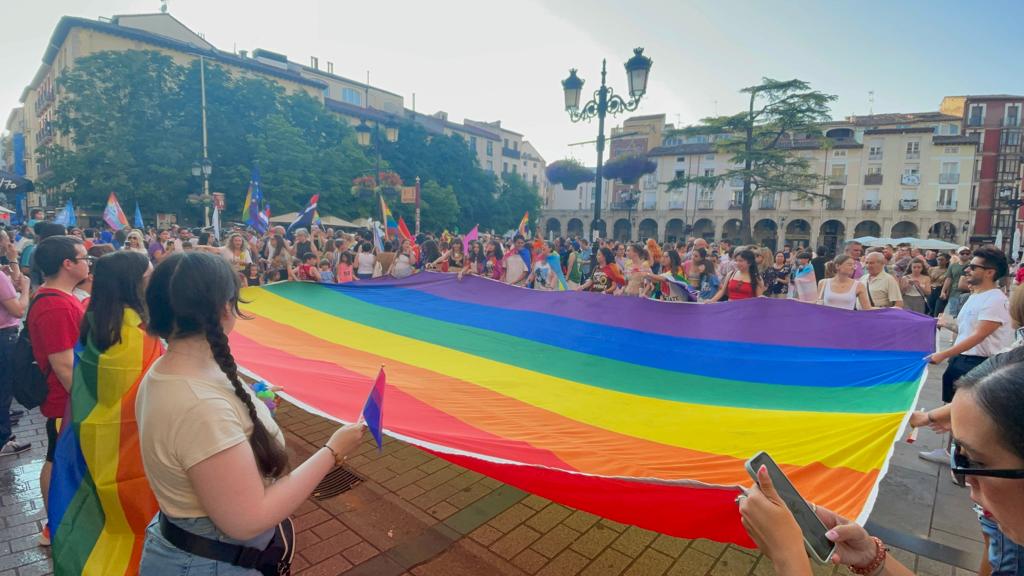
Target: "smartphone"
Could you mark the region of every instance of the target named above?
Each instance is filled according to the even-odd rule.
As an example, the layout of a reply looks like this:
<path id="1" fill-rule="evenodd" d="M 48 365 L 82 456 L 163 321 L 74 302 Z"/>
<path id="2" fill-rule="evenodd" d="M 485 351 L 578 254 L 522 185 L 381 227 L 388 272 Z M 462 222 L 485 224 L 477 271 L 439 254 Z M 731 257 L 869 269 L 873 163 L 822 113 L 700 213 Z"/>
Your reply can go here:
<path id="1" fill-rule="evenodd" d="M 829 563 L 831 557 L 835 550 L 835 544 L 826 538 L 827 529 L 817 516 L 812 508 L 802 497 L 775 462 L 767 453 L 762 451 L 746 462 L 746 469 L 753 480 L 757 483 L 757 471 L 764 465 L 777 492 L 793 515 L 802 531 L 806 547 L 812 558 L 823 564 Z"/>

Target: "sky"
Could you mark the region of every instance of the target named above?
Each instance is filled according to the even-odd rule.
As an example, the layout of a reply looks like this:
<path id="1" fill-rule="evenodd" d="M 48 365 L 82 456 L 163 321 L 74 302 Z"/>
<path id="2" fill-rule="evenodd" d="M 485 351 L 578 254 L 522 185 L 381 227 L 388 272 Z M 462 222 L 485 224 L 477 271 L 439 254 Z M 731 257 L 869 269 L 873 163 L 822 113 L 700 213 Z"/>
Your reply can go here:
<path id="1" fill-rule="evenodd" d="M 1021 22 L 1024 2 L 1004 1 L 969 3 L 951 1 L 753 0 L 517 0 L 397 0 L 364 2 L 319 0 L 169 0 L 169 12 L 223 51 L 266 48 L 308 65 L 310 56 L 334 63 L 335 73 L 360 81 L 370 72 L 371 84 L 405 96 L 405 106 L 429 114 L 443 109 L 451 120 L 501 120 L 503 127 L 524 134 L 549 162 L 569 156 L 593 165 L 597 121 L 572 124 L 565 112 L 560 82 L 573 66 L 585 81 L 585 97 L 599 86 L 601 59 L 608 58 L 608 84 L 623 95 L 628 88 L 623 65 L 638 45 L 654 60 L 648 91 L 635 115 L 665 113 L 669 122 L 688 125 L 710 115 L 737 112 L 746 105 L 738 90 L 765 77 L 808 80 L 813 88 L 839 96 L 831 109 L 835 118 L 856 114 L 937 110 L 943 95 L 1024 93 Z M 160 11 L 160 0 L 0 0 L 5 23 L 0 40 L 0 115 L 4 120 L 39 66 L 47 43 L 61 15 L 93 17 Z M 608 118 L 611 127 L 628 116 Z"/>

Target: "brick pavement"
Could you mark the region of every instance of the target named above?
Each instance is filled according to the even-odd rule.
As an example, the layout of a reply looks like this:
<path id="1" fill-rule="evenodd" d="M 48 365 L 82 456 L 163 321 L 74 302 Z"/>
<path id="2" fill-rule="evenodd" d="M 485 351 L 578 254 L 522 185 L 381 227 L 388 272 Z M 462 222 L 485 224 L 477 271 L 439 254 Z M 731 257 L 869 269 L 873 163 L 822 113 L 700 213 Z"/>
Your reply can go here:
<path id="1" fill-rule="evenodd" d="M 309 500 L 294 514 L 300 542 L 294 573 L 299 576 L 348 575 L 396 576 L 511 575 L 566 576 L 659 576 L 663 575 L 760 576 L 773 574 L 770 561 L 751 550 L 704 540 L 679 539 L 620 524 L 548 501 L 447 462 L 398 441 L 388 438 L 381 453 L 368 437 L 348 465 L 365 480 L 350 491 L 323 501 Z M 977 555 L 980 545 L 976 520 L 967 508 L 964 491 L 951 486 L 946 472 L 916 458 L 916 450 L 937 446 L 940 440 L 929 432 L 922 432 L 918 446 L 898 445 L 889 476 L 883 483 L 873 522 Z M 37 476 L 42 460 L 43 419 L 34 411 L 14 429 L 20 438 L 34 443 L 32 451 L 0 460 L 0 576 L 25 576 L 49 573 L 48 553 L 34 545 L 43 520 Z M 301 461 L 328 438 L 337 425 L 286 404 L 277 412 L 294 461 Z M 896 548 L 893 553 L 922 575 L 965 576 L 971 572 Z M 941 371 L 933 369 L 921 405 L 934 406 L 937 400 L 936 381 Z M 849 574 L 844 568 L 818 567 L 815 574 Z"/>

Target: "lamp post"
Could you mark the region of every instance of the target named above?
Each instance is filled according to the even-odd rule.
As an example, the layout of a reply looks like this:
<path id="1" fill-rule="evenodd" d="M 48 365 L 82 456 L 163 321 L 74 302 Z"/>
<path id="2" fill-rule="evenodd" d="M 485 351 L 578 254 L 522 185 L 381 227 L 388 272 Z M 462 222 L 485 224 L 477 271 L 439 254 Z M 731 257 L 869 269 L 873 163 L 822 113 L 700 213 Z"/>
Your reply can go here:
<path id="1" fill-rule="evenodd" d="M 212 198 L 209 192 L 209 177 L 212 172 L 212 163 L 205 157 L 200 160 L 193 163 L 191 169 L 192 176 L 198 179 L 202 178 L 202 193 L 199 197 L 199 202 L 204 206 L 204 227 L 210 227 L 210 217 L 209 208 Z"/>
<path id="2" fill-rule="evenodd" d="M 627 216 L 630 226 L 629 237 L 626 239 L 632 241 L 632 235 L 634 220 L 633 211 L 637 206 L 640 196 L 639 190 L 629 188 L 623 197 L 627 207 L 628 212 Z"/>
<path id="3" fill-rule="evenodd" d="M 570 69 L 570 74 L 562 83 L 564 92 L 565 108 L 573 122 L 578 122 L 598 118 L 597 158 L 594 203 L 594 216 L 591 228 L 592 240 L 596 240 L 601 221 L 603 155 L 605 144 L 604 126 L 606 115 L 635 111 L 646 91 L 649 73 L 653 60 L 643 55 L 643 48 L 635 48 L 633 56 L 624 65 L 627 73 L 630 99 L 627 101 L 615 93 L 606 83 L 606 60 L 602 59 L 601 83 L 592 100 L 580 106 L 580 98 L 584 82 L 577 74 L 577 68 Z"/>

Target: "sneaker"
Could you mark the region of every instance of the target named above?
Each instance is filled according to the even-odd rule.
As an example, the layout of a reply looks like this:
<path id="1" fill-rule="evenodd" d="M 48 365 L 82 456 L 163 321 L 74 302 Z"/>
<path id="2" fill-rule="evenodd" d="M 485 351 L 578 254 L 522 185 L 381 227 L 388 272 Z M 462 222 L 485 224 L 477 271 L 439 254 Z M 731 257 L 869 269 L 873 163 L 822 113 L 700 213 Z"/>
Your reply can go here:
<path id="1" fill-rule="evenodd" d="M 950 456 L 949 452 L 941 448 L 926 452 L 920 452 L 919 457 L 926 461 L 942 465 L 949 465 L 950 461 Z"/>
<path id="2" fill-rule="evenodd" d="M 5 456 L 18 454 L 29 450 L 31 447 L 30 443 L 17 443 L 13 437 L 0 448 L 0 456 Z"/>
<path id="3" fill-rule="evenodd" d="M 39 546 L 49 547 L 51 544 L 50 537 L 50 533 L 48 523 L 42 531 L 39 536 L 38 543 Z"/>

